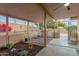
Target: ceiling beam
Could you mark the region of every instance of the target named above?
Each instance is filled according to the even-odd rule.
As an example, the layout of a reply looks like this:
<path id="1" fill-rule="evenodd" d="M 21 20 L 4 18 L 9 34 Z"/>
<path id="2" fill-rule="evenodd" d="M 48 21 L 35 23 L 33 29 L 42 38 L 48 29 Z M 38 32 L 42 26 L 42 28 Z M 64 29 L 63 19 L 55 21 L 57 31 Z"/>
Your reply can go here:
<path id="1" fill-rule="evenodd" d="M 45 12 L 52 18 L 54 18 L 49 12 L 46 7 L 43 6 L 43 4 L 39 3 L 36 4 Z"/>
<path id="2" fill-rule="evenodd" d="M 58 9 L 64 6 L 63 5 L 63 4 L 58 5 L 60 6 L 56 6 L 55 10 L 54 8 L 53 11 L 59 10 Z"/>

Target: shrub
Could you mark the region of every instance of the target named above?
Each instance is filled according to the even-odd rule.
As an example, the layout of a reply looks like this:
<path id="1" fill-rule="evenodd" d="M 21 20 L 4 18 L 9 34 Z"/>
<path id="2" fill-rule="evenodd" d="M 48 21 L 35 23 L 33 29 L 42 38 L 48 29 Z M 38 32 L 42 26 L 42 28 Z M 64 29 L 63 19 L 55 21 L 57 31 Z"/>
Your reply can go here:
<path id="1" fill-rule="evenodd" d="M 69 29 L 70 32 L 77 32 L 77 26 L 70 26 Z"/>
<path id="2" fill-rule="evenodd" d="M 12 43 L 8 43 L 6 46 L 7 49 L 12 49 L 14 45 Z"/>
<path id="3" fill-rule="evenodd" d="M 20 50 L 22 51 L 18 52 L 18 56 L 27 56 L 28 55 L 28 51 L 26 50 Z"/>

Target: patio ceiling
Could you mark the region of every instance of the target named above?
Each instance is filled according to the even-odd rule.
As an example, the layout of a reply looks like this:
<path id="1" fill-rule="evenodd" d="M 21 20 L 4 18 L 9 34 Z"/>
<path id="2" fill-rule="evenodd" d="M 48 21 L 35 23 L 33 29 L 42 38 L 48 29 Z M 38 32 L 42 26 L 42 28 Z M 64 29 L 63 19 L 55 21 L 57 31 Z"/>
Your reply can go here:
<path id="1" fill-rule="evenodd" d="M 9 3 L 10 4 L 6 3 L 2 4 L 4 3 L 0 4 L 0 14 L 1 14 L 14 17 L 27 20 L 35 22 L 43 22 L 44 18 L 44 11 L 46 11 L 48 15 L 47 16 L 47 20 L 54 19 L 52 18 L 57 19 L 67 17 L 74 17 L 79 16 L 79 4 L 70 4 L 70 11 L 68 11 L 64 6 L 63 7 L 64 3 L 49 3 L 51 4 L 44 3 L 40 5 L 32 3 L 33 4 L 24 3 L 26 4 L 21 3 L 23 4 L 19 3 L 13 3 L 15 4 Z"/>
<path id="2" fill-rule="evenodd" d="M 22 4 L 18 3 L 20 4 L 17 3 L 15 4 L 0 4 L 0 13 L 5 15 L 12 16 L 17 18 L 24 19 L 36 22 L 37 20 L 38 22 L 43 19 L 43 10 L 42 10 L 35 4 Z"/>
<path id="3" fill-rule="evenodd" d="M 43 4 L 45 8 L 46 7 L 49 12 L 49 14 L 50 12 L 52 16 L 56 19 L 64 18 L 69 17 L 75 18 L 79 18 L 79 4 L 77 3 L 70 3 L 70 10 L 68 11 L 66 7 L 65 8 L 64 3 L 49 3 L 51 4 L 47 3 L 49 4 Z"/>

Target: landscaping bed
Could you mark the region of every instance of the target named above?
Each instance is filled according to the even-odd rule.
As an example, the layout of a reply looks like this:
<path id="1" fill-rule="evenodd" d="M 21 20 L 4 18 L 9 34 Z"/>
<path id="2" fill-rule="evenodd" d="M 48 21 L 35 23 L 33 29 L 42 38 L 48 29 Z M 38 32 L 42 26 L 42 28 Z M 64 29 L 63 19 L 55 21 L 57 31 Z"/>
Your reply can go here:
<path id="1" fill-rule="evenodd" d="M 43 46 L 38 46 L 38 45 L 32 45 L 33 46 L 32 49 L 28 49 L 28 43 L 23 43 L 23 42 L 20 42 L 14 45 L 14 47 L 17 50 L 13 52 L 11 52 L 11 50 L 10 49 L 8 49 L 5 47 L 0 48 L 0 56 L 21 56 L 21 55 L 18 55 L 18 54 L 21 50 L 24 50 L 24 52 L 21 53 L 25 53 L 25 52 L 28 52 L 27 56 L 35 56 L 43 48 Z M 25 51 L 25 50 L 27 50 Z M 22 56 L 23 56 L 23 55 Z M 25 55 L 24 56 L 25 56 Z"/>

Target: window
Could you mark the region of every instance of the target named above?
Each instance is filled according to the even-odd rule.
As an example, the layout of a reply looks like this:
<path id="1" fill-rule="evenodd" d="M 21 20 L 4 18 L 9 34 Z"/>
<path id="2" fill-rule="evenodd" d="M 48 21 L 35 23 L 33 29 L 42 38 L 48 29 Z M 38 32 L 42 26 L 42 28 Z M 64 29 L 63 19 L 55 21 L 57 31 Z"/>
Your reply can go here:
<path id="1" fill-rule="evenodd" d="M 3 32 L 5 33 L 6 31 L 6 17 L 1 15 L 0 16 L 0 33 Z"/>

